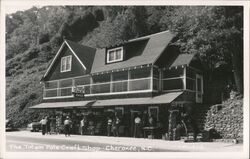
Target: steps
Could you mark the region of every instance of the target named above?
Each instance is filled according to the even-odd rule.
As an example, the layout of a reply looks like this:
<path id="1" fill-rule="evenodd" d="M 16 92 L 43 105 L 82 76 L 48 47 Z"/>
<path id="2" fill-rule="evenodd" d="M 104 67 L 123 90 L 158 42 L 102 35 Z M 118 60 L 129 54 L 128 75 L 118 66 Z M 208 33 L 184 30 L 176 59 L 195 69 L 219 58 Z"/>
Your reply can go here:
<path id="1" fill-rule="evenodd" d="M 197 125 L 198 131 L 200 134 L 204 129 L 204 125 L 206 120 L 207 114 L 207 113 L 212 105 L 204 104 L 197 104 L 193 106 L 193 109 L 192 116 L 194 120 L 196 127 Z M 187 128 L 188 134 L 194 133 L 193 132 L 193 130 L 190 124 L 187 124 Z"/>
<path id="2" fill-rule="evenodd" d="M 204 125 L 206 120 L 207 114 L 207 112 L 211 109 L 209 108 L 213 105 L 203 104 L 196 104 L 193 108 L 193 113 L 196 124 L 198 127 L 200 133 L 203 129 L 204 131 Z"/>

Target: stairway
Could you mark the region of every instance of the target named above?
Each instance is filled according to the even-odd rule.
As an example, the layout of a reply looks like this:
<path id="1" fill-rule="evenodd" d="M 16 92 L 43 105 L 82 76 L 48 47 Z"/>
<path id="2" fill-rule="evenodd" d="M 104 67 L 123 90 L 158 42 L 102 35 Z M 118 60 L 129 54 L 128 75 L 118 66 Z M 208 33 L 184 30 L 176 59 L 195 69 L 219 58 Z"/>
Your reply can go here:
<path id="1" fill-rule="evenodd" d="M 193 108 L 193 113 L 196 124 L 198 127 L 199 132 L 203 131 L 204 130 L 204 126 L 207 115 L 208 110 L 210 110 L 210 107 L 213 105 L 208 104 L 210 105 L 206 104 L 196 104 Z"/>
<path id="2" fill-rule="evenodd" d="M 203 104 L 197 104 L 193 106 L 193 110 L 192 114 L 196 127 L 197 125 L 198 130 L 198 134 L 197 138 L 200 138 L 201 137 L 201 133 L 204 129 L 204 126 L 207 115 L 208 110 L 210 110 L 210 107 L 213 105 Z M 190 123 L 186 125 L 187 127 L 187 131 L 189 138 L 192 137 L 193 137 L 193 129 L 190 124 Z"/>

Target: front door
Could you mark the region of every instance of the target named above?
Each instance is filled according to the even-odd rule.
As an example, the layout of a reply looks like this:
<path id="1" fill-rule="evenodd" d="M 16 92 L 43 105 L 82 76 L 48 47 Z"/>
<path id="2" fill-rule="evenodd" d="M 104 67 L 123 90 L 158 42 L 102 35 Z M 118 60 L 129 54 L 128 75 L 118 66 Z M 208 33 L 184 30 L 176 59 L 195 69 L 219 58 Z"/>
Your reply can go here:
<path id="1" fill-rule="evenodd" d="M 203 101 L 203 76 L 199 74 L 196 74 L 196 103 L 202 103 Z"/>

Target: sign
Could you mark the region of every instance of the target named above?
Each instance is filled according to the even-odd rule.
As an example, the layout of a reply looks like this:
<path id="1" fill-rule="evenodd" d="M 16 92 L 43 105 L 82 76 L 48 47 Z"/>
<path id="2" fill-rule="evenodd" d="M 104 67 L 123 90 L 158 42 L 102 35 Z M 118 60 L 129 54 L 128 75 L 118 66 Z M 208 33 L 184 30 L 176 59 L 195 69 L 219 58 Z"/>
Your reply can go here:
<path id="1" fill-rule="evenodd" d="M 84 98 L 85 91 L 84 86 L 75 86 L 73 87 L 72 88 L 72 93 L 74 96 L 75 97 L 79 97 Z"/>

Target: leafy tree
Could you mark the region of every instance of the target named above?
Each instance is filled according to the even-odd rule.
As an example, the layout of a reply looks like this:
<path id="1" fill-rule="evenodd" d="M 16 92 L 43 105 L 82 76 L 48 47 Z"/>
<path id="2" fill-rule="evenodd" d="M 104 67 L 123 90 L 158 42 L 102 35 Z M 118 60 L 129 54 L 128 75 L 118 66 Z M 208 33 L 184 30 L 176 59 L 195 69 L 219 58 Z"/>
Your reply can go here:
<path id="1" fill-rule="evenodd" d="M 233 70 L 235 82 L 237 89 L 238 93 L 243 93 L 243 26 L 243 7 L 211 7 L 207 6 L 205 7 L 181 7 L 170 17 L 171 25 L 171 30 L 177 33 L 178 39 L 179 39 L 176 44 L 180 45 L 183 52 L 190 53 L 198 53 L 209 68 L 209 69 L 213 69 L 220 62 L 225 62 L 231 70 Z"/>
<path id="2" fill-rule="evenodd" d="M 115 8 L 114 12 L 118 14 L 117 15 L 114 19 L 110 18 L 108 18 L 103 22 L 100 25 L 100 27 L 94 30 L 94 34 L 91 34 L 92 37 L 87 40 L 86 39 L 84 40 L 86 44 L 91 46 L 100 48 L 114 46 L 114 45 L 118 45 L 129 39 L 136 37 L 145 35 L 147 31 L 146 17 L 147 13 L 144 7 L 126 7 L 126 9 L 124 8 Z M 116 12 L 118 10 L 121 12 Z M 111 12 L 110 9 L 109 12 Z"/>

